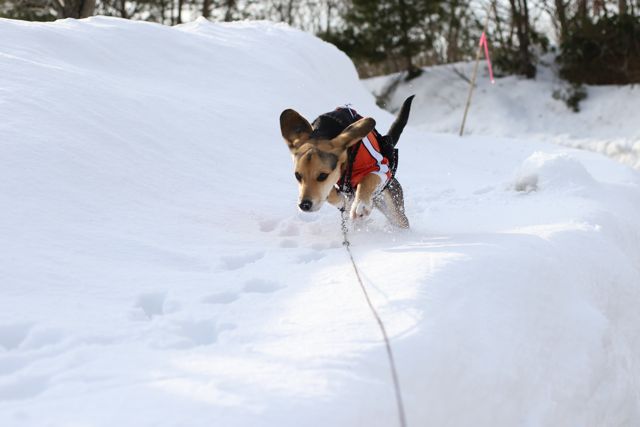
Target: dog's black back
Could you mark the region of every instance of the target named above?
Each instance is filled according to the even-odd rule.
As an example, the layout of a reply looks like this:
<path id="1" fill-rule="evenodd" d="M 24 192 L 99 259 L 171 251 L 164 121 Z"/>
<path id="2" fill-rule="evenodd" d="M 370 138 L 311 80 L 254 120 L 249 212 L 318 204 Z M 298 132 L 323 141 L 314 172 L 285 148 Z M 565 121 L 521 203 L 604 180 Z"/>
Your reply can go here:
<path id="1" fill-rule="evenodd" d="M 323 114 L 316 118 L 312 124 L 312 129 L 311 138 L 318 137 L 318 138 L 333 139 L 351 124 L 362 118 L 359 114 L 349 107 L 340 107 L 335 110 Z M 412 95 L 405 100 L 396 119 L 391 126 L 387 134 L 382 139 L 384 145 L 390 145 L 393 149 L 397 144 L 400 136 L 407 123 L 412 102 L 415 95 Z M 376 135 L 381 135 L 375 129 Z"/>
<path id="2" fill-rule="evenodd" d="M 359 115 L 353 110 L 347 107 L 340 107 L 335 110 L 323 114 L 316 118 L 312 124 L 313 130 L 309 138 L 317 138 L 332 139 L 334 138 L 350 125 L 363 117 Z"/>

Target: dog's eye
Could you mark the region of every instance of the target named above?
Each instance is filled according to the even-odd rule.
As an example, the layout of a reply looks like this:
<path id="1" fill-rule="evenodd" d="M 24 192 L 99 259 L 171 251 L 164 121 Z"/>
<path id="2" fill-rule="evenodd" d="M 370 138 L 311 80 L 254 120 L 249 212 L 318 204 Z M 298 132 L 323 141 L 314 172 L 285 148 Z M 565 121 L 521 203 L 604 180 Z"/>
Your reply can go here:
<path id="1" fill-rule="evenodd" d="M 321 182 L 326 180 L 328 176 L 328 174 L 326 173 L 320 173 L 317 178 L 317 181 Z"/>
<path id="2" fill-rule="evenodd" d="M 295 172 L 295 177 L 298 182 L 301 182 L 302 176 L 297 172 Z"/>

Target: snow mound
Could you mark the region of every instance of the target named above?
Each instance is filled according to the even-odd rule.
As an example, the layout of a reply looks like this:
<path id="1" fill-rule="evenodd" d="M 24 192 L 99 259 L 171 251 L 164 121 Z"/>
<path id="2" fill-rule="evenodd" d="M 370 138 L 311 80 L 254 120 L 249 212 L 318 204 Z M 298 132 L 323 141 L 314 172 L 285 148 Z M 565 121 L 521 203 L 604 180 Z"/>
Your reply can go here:
<path id="1" fill-rule="evenodd" d="M 0 147 L 0 426 L 222 426 L 226 427 L 349 426 L 388 427 L 398 422 L 385 351 L 343 247 L 338 212 L 329 206 L 313 214 L 299 213 L 290 154 L 280 135 L 278 117 L 283 108 L 295 108 L 310 119 L 350 101 L 361 114 L 374 117 L 384 133 L 393 117 L 376 107 L 348 58 L 333 46 L 285 26 L 261 22 L 214 24 L 203 20 L 172 28 L 148 23 L 101 17 L 45 23 L 0 20 Z M 600 155 L 534 141 L 474 136 L 462 139 L 408 127 L 400 139 L 400 179 L 412 230 L 391 234 L 381 214 L 352 227 L 350 236 L 355 259 L 392 340 L 410 426 L 640 425 L 640 244 L 640 180 L 635 172 Z M 518 170 L 535 178 L 541 190 L 526 196 L 504 188 Z M 415 105 L 429 101 L 419 92 Z"/>
<path id="2" fill-rule="evenodd" d="M 583 165 L 577 160 L 564 153 L 557 153 L 553 154 L 542 152 L 536 152 L 525 160 L 519 170 L 513 187 L 517 191 L 526 192 L 542 190 L 548 191 L 551 190 L 579 190 L 594 186 L 596 182 Z"/>

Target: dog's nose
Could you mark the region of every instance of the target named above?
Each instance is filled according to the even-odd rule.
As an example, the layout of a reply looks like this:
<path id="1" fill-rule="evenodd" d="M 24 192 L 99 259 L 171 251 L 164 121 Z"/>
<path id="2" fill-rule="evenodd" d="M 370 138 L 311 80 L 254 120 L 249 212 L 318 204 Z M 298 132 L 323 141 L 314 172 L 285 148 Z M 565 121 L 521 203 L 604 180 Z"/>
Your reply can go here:
<path id="1" fill-rule="evenodd" d="M 312 202 L 309 200 L 305 199 L 304 201 L 303 199 L 299 205 L 299 208 L 303 211 L 308 211 L 310 210 L 312 206 Z"/>

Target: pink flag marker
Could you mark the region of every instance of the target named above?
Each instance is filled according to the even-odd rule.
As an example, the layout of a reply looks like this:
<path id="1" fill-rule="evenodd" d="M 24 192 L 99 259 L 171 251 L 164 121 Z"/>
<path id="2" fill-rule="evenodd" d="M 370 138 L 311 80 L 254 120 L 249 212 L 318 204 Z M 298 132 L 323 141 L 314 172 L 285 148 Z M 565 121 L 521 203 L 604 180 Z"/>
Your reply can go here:
<path id="1" fill-rule="evenodd" d="M 488 44 L 486 36 L 484 30 L 480 38 L 480 42 L 479 44 L 484 47 L 485 56 L 486 58 L 490 76 L 491 84 L 495 84 L 494 76 L 493 75 L 492 66 L 489 54 L 488 48 Z"/>

